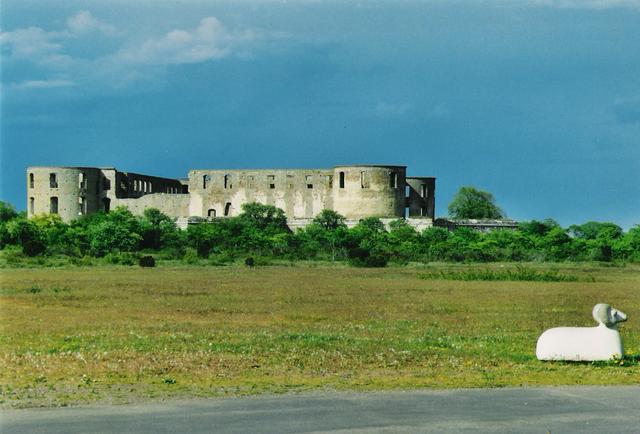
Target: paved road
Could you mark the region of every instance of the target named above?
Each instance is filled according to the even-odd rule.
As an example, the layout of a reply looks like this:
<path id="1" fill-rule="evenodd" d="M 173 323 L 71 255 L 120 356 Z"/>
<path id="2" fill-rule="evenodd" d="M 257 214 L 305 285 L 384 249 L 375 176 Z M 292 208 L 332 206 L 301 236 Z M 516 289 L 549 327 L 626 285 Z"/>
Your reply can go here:
<path id="1" fill-rule="evenodd" d="M 101 406 L 55 409 L 10 410 L 1 412 L 1 433 L 211 433 L 312 433 L 321 432 L 344 433 L 453 433 L 476 432 L 499 433 L 640 433 L 640 386 L 623 387 L 576 387 L 430 391 L 378 393 L 320 393 L 263 397 L 198 400 L 138 405 Z"/>

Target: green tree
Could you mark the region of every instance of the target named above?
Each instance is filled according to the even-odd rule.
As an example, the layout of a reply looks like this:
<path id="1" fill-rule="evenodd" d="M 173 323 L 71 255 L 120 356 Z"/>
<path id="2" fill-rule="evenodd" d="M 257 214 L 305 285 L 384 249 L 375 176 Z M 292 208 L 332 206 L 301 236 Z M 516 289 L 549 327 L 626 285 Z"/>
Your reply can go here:
<path id="1" fill-rule="evenodd" d="M 306 258 L 329 258 L 333 261 L 345 258 L 349 237 L 349 232 L 346 226 L 344 217 L 335 211 L 324 209 L 312 222 L 303 229 L 297 231 L 294 238 L 296 242 L 295 253 L 301 257 Z"/>
<path id="2" fill-rule="evenodd" d="M 237 244 L 240 250 L 258 255 L 269 255 L 281 254 L 287 249 L 283 246 L 292 239 L 291 234 L 284 211 L 274 206 L 257 203 L 250 203 L 242 205 L 243 212 L 235 219 L 240 226 L 240 230 L 237 240 Z"/>
<path id="3" fill-rule="evenodd" d="M 138 251 L 142 237 L 140 234 L 141 230 L 139 220 L 125 207 L 118 207 L 109 213 L 102 214 L 98 217 L 91 220 L 88 229 L 89 242 L 91 251 L 94 255 L 101 256 L 111 251 L 129 252 Z"/>
<path id="4" fill-rule="evenodd" d="M 313 223 L 317 224 L 323 228 L 329 230 L 333 230 L 339 227 L 346 227 L 345 221 L 345 217 L 341 215 L 335 211 L 327 209 L 323 209 L 320 214 L 313 219 Z"/>
<path id="5" fill-rule="evenodd" d="M 142 240 L 141 244 L 142 248 L 159 249 L 166 247 L 177 247 L 180 241 L 180 235 L 179 230 L 172 219 L 155 208 L 145 209 L 140 223 Z"/>
<path id="6" fill-rule="evenodd" d="M 348 254 L 350 264 L 355 266 L 372 267 L 385 267 L 390 258 L 390 249 L 388 243 L 388 234 L 385 229 L 384 225 L 380 219 L 373 217 L 369 217 L 361 220 L 354 228 L 349 231 L 349 237 L 350 239 L 348 243 L 350 248 Z"/>
<path id="7" fill-rule="evenodd" d="M 224 235 L 221 225 L 214 221 L 215 222 L 207 223 L 203 222 L 199 224 L 189 226 L 187 229 L 187 239 L 190 246 L 194 248 L 199 256 L 204 258 L 208 257 L 210 253 L 216 245 L 221 244 L 221 240 Z"/>
<path id="8" fill-rule="evenodd" d="M 17 213 L 12 205 L 8 203 L 1 201 L 0 202 L 0 222 L 7 222 L 17 217 L 18 217 L 18 213 Z"/>
<path id="9" fill-rule="evenodd" d="M 448 210 L 450 216 L 455 219 L 499 219 L 505 216 L 503 212 L 495 203 L 495 198 L 491 193 L 480 190 L 470 186 L 460 188 L 449 205 Z"/>
<path id="10" fill-rule="evenodd" d="M 630 229 L 623 237 L 616 240 L 613 245 L 613 253 L 615 258 L 625 260 L 636 261 L 640 261 L 640 225 L 636 225 Z"/>
<path id="11" fill-rule="evenodd" d="M 425 255 L 427 260 L 433 261 L 444 260 L 447 248 L 448 240 L 451 236 L 451 232 L 444 228 L 440 227 L 431 227 L 426 229 L 419 235 L 419 248 L 421 253 Z"/>
<path id="12" fill-rule="evenodd" d="M 74 233 L 70 231 L 70 226 L 63 222 L 60 216 L 56 214 L 40 214 L 29 220 L 36 225 L 41 235 L 41 238 L 46 247 L 46 251 L 47 255 L 53 255 L 60 254 L 74 256 L 79 256 L 80 252 L 79 245 Z"/>
<path id="13" fill-rule="evenodd" d="M 7 222 L 6 229 L 8 233 L 10 243 L 13 244 L 21 245 L 24 253 L 28 256 L 36 256 L 42 254 L 46 248 L 43 232 L 34 222 L 23 217 L 19 218 L 15 218 Z"/>
<path id="14" fill-rule="evenodd" d="M 551 229 L 561 226 L 554 220 L 549 218 L 542 221 L 533 220 L 529 221 L 525 221 L 519 222 L 518 227 L 519 231 L 527 235 L 536 236 L 542 236 L 549 232 Z"/>
<path id="15" fill-rule="evenodd" d="M 610 240 L 617 239 L 623 236 L 623 229 L 614 223 L 606 222 L 597 222 L 591 221 L 580 225 L 573 225 L 569 227 L 569 233 L 576 237 L 591 240 L 601 239 L 604 240 Z"/>
<path id="16" fill-rule="evenodd" d="M 240 221 L 256 229 L 266 232 L 271 235 L 281 232 L 289 232 L 286 216 L 283 210 L 271 205 L 265 205 L 258 203 L 249 203 L 241 205 L 243 211 L 239 216 Z"/>
<path id="17" fill-rule="evenodd" d="M 416 260 L 419 254 L 418 233 L 415 228 L 408 224 L 406 220 L 402 219 L 398 219 L 390 222 L 389 227 L 390 228 L 387 239 L 391 255 L 391 261 L 398 263 L 405 264 L 413 260 Z"/>

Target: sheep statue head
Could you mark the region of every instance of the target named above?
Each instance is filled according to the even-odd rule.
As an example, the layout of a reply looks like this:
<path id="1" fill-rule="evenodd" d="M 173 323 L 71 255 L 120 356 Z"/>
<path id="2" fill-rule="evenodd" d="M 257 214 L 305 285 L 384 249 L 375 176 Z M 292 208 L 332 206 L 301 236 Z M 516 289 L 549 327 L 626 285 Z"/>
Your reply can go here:
<path id="1" fill-rule="evenodd" d="M 615 328 L 616 325 L 627 320 L 627 315 L 624 313 L 612 307 L 608 304 L 600 303 L 595 305 L 593 309 L 593 318 L 599 323 L 611 328 Z"/>

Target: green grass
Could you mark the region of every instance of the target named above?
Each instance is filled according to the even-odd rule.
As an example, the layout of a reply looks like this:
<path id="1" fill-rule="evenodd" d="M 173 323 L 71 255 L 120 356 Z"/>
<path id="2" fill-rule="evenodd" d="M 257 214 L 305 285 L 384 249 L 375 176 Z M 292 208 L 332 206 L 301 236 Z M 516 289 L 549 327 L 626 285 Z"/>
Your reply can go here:
<path id="1" fill-rule="evenodd" d="M 3 269 L 0 284 L 0 398 L 4 406 L 67 405 L 94 401 L 115 402 L 172 397 L 236 395 L 285 392 L 314 389 L 371 390 L 429 387 L 491 387 L 568 384 L 640 384 L 640 267 L 607 267 L 585 264 L 526 265 L 526 275 L 574 276 L 576 280 L 544 281 L 503 280 L 503 276 L 514 271 L 503 264 L 477 265 L 434 265 L 376 269 L 316 266 L 222 267 L 163 266 L 153 269 L 119 266 L 105 266 L 46 269 Z M 621 327 L 627 358 L 604 363 L 543 363 L 535 360 L 535 342 L 544 329 L 563 325 L 592 326 L 591 309 L 597 302 L 607 302 L 629 314 L 629 321 Z M 471 276 L 478 272 L 483 276 L 497 276 L 495 280 L 453 280 L 423 277 L 456 274 Z"/>
<path id="2" fill-rule="evenodd" d="M 515 265 L 516 267 L 502 270 L 482 269 L 472 269 L 459 271 L 445 270 L 421 274 L 420 277 L 427 280 L 434 279 L 472 281 L 520 281 L 543 282 L 575 282 L 581 280 L 578 276 L 573 274 L 559 273 L 559 270 L 548 270 L 540 271 L 530 268 Z M 592 275 L 585 280 L 590 281 L 595 281 Z"/>

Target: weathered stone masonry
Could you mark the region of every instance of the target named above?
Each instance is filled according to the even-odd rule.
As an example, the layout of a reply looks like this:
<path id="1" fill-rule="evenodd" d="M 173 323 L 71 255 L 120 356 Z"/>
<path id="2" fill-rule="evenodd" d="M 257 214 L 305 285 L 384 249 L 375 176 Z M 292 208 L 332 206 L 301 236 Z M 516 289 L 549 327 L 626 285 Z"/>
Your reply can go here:
<path id="1" fill-rule="evenodd" d="M 27 167 L 27 207 L 29 217 L 43 213 L 58 213 L 66 223 L 81 216 L 101 211 L 107 211 L 123 204 L 135 214 L 141 214 L 146 208 L 156 208 L 174 218 L 183 220 L 188 217 L 212 218 L 239 215 L 244 203 L 257 202 L 275 206 L 284 210 L 292 227 L 303 226 L 324 209 L 332 209 L 346 217 L 350 225 L 366 217 L 378 217 L 384 220 L 408 217 L 409 222 L 421 228 L 431 226 L 435 208 L 435 177 L 406 177 L 406 166 L 368 165 L 339 166 L 329 169 L 202 170 L 191 170 L 187 180 L 164 178 L 118 171 L 114 168 L 74 167 Z"/>

